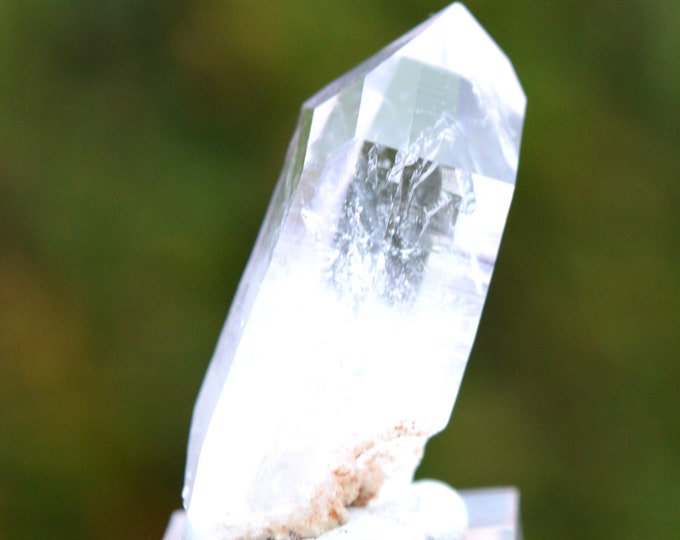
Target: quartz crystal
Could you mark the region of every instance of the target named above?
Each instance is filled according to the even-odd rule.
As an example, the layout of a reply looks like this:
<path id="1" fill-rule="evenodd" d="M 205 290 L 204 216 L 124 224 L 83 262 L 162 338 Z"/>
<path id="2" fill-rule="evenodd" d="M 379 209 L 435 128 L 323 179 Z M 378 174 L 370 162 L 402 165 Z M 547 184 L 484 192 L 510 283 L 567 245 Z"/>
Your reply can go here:
<path id="1" fill-rule="evenodd" d="M 350 507 L 383 505 L 400 497 L 408 489 L 428 438 L 447 425 L 476 332 L 514 188 L 525 103 L 525 97 L 509 60 L 462 5 L 453 4 L 309 99 L 303 106 L 276 190 L 206 375 L 193 414 L 183 495 L 187 517 L 184 536 L 188 539 L 293 539 L 315 537 L 347 522 Z"/>

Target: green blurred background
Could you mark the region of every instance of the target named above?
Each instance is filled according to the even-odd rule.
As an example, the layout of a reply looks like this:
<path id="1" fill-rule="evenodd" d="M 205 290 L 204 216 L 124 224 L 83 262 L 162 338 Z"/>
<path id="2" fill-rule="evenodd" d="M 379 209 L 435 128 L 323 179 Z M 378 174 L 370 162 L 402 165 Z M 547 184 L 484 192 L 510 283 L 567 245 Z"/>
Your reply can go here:
<path id="1" fill-rule="evenodd" d="M 446 4 L 442 1 L 199 0 L 0 0 L 0 539 L 159 539 L 172 510 L 179 507 L 187 436 L 193 402 L 279 171 L 302 100 Z M 459 488 L 512 484 L 521 488 L 526 539 L 677 538 L 680 531 L 680 270 L 680 187 L 678 183 L 680 139 L 680 2 L 673 0 L 522 1 L 470 0 L 468 6 L 512 58 L 529 98 L 518 186 L 484 318 L 449 430 L 431 443 L 420 474 L 439 477 Z"/>

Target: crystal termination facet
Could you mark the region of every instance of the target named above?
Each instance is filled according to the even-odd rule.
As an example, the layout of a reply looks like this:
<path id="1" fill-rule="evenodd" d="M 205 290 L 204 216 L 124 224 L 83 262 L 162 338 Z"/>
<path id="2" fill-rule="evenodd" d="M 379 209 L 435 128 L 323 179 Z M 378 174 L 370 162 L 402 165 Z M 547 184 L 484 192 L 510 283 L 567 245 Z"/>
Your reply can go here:
<path id="1" fill-rule="evenodd" d="M 348 521 L 348 507 L 379 504 L 399 498 L 410 485 L 427 439 L 447 425 L 479 322 L 514 187 L 526 97 L 508 59 L 462 5 L 455 3 L 306 101 L 264 223 L 225 324 L 194 409 L 183 494 L 187 515 L 185 539 L 287 539 L 315 537 Z"/>

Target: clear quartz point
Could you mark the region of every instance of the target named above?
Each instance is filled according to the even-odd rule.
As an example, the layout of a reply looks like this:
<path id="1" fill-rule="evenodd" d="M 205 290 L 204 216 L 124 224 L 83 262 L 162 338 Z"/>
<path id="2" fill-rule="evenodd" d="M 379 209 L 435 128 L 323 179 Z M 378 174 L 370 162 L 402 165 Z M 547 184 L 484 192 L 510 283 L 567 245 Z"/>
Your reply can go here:
<path id="1" fill-rule="evenodd" d="M 348 507 L 377 504 L 399 496 L 410 484 L 428 438 L 446 427 L 474 340 L 514 188 L 526 98 L 509 60 L 461 4 L 451 5 L 305 102 L 271 204 L 210 364 L 193 413 L 183 496 L 186 513 L 185 539 L 291 539 L 315 537 L 347 521 Z"/>

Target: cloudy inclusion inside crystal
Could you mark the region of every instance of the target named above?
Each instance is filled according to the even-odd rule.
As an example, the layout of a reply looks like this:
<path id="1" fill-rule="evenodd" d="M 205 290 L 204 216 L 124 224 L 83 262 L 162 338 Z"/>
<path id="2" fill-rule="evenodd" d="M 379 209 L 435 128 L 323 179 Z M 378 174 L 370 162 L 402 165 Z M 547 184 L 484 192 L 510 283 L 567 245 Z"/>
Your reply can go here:
<path id="1" fill-rule="evenodd" d="M 195 407 L 183 499 L 195 531 L 220 525 L 227 538 L 245 533 L 235 523 L 280 523 L 315 500 L 314 483 L 329 476 L 345 448 L 359 445 L 394 426 L 409 425 L 413 436 L 426 438 L 446 426 L 475 335 L 513 191 L 525 99 L 508 61 L 462 6 L 455 5 L 324 90 L 306 103 L 263 228 L 241 283 Z M 403 466 L 386 483 L 408 483 L 418 460 L 403 455 Z M 476 51 L 475 63 L 466 59 L 465 47 Z"/>

